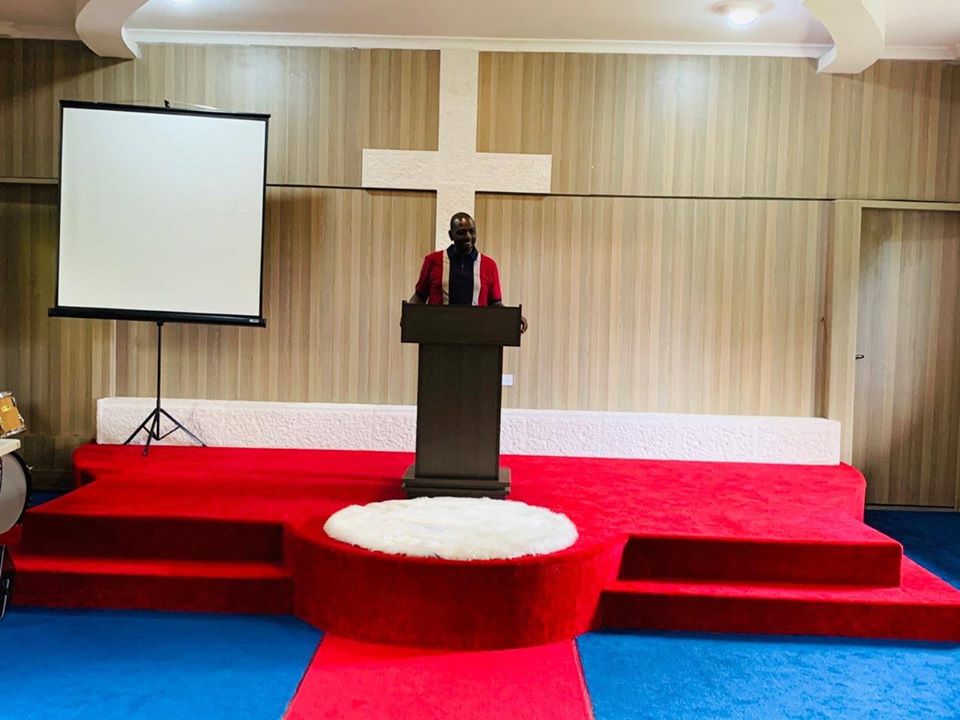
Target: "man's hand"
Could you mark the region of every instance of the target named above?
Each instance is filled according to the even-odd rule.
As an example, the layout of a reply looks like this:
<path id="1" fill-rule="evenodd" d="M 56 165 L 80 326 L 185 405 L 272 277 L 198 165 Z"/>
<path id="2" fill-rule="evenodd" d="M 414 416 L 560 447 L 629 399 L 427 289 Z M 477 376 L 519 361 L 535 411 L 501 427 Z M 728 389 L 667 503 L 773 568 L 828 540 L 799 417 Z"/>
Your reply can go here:
<path id="1" fill-rule="evenodd" d="M 520 330 L 521 334 L 525 333 L 528 328 L 528 323 L 525 317 L 521 315 Z M 503 301 L 497 301 L 491 304 L 494 307 L 503 307 Z"/>

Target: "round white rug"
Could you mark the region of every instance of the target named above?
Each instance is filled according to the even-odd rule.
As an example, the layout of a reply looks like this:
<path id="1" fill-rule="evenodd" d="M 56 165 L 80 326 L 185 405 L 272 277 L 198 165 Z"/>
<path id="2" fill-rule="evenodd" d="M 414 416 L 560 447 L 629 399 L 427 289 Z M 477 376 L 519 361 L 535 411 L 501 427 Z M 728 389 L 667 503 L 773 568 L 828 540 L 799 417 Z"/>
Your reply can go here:
<path id="1" fill-rule="evenodd" d="M 486 498 L 425 497 L 412 499 L 378 502 L 362 506 L 351 505 L 333 514 L 324 525 L 325 532 L 334 539 L 370 550 L 417 557 L 433 557 L 451 560 L 475 560 L 508 559 L 529 555 L 540 555 L 558 551 L 573 545 L 578 536 L 576 527 L 566 516 L 543 508 L 519 502 Z"/>

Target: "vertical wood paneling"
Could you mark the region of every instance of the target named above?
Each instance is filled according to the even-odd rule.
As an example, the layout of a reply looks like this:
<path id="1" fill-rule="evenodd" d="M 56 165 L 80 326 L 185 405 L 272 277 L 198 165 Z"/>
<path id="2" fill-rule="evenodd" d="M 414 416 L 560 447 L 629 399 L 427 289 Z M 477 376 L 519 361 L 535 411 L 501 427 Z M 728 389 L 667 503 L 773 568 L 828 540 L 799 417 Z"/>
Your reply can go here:
<path id="1" fill-rule="evenodd" d="M 866 357 L 857 362 L 854 437 L 854 461 L 868 479 L 868 500 L 881 503 L 954 507 L 957 501 L 958 476 L 960 472 L 960 214 L 867 210 L 864 214 L 860 257 L 858 351 Z"/>
<path id="2" fill-rule="evenodd" d="M 937 160 L 960 153 L 960 67 L 934 62 L 880 62 L 858 77 L 817 74 L 815 62 L 807 59 L 510 53 L 481 54 L 478 143 L 482 151 L 553 153 L 553 192 L 574 194 L 812 198 L 878 198 L 960 200 L 960 181 L 956 162 L 943 165 Z"/>
<path id="3" fill-rule="evenodd" d="M 823 267 L 828 213 L 825 203 L 805 202 L 542 197 L 482 195 L 477 204 L 478 246 L 499 260 L 507 304 L 522 303 L 531 326 L 520 351 L 507 351 L 506 366 L 515 376 L 515 386 L 505 391 L 505 401 L 512 407 L 679 412 L 814 415 L 823 295 Z"/>
<path id="4" fill-rule="evenodd" d="M 642 195 L 742 195 L 744 134 L 739 131 L 743 120 L 723 110 L 730 97 L 745 96 L 748 91 L 747 58 L 516 53 L 481 53 L 480 70 L 478 146 L 481 151 L 553 153 L 553 191 L 562 193 Z"/>
<path id="5" fill-rule="evenodd" d="M 0 177 L 56 177 L 58 173 L 59 99 L 72 99 L 157 105 L 168 99 L 173 102 L 211 106 L 230 111 L 266 112 L 271 114 L 268 167 L 270 183 L 312 185 L 359 186 L 363 147 L 428 150 L 437 148 L 439 65 L 438 51 L 307 48 L 161 45 L 143 45 L 143 58 L 134 62 L 98 58 L 78 43 L 0 39 Z"/>
<path id="6" fill-rule="evenodd" d="M 955 197 L 954 190 L 960 188 L 960 164 L 957 160 L 960 156 L 960 132 L 955 131 L 960 125 L 960 69 L 952 65 L 942 71 L 941 90 L 938 121 L 939 127 L 952 129 L 947 136 L 947 142 L 939 146 L 940 156 L 932 160 L 935 166 L 933 171 L 935 187 L 942 188 L 945 196 Z M 927 153 L 928 163 L 931 154 Z M 929 177 L 929 167 L 926 171 Z"/>
<path id="7" fill-rule="evenodd" d="M 186 325 L 165 325 L 163 375 L 164 397 L 363 403 L 415 403 L 416 349 L 399 343 L 399 303 L 410 296 L 424 255 L 432 249 L 434 198 L 432 194 L 301 188 L 271 188 L 268 193 L 264 283 L 265 329 Z M 151 395 L 155 385 L 156 327 L 145 323 L 117 323 L 118 395 Z"/>
<path id="8" fill-rule="evenodd" d="M 554 155 L 553 190 L 558 193 L 681 196 L 837 198 L 960 199 L 959 164 L 941 162 L 960 153 L 960 67 L 931 62 L 880 62 L 860 76 L 820 75 L 813 62 L 804 59 L 515 53 L 481 53 L 478 146 L 483 151 L 550 153 Z M 270 180 L 286 184 L 358 186 L 362 148 L 435 149 L 437 140 L 439 53 L 428 51 L 255 47 L 145 45 L 143 59 L 135 63 L 98 59 L 77 43 L 0 40 L 0 64 L 9 69 L 0 80 L 0 177 L 55 177 L 59 98 L 155 103 L 165 100 L 271 113 Z"/>
<path id="9" fill-rule="evenodd" d="M 0 387 L 14 393 L 29 428 L 23 439 L 24 453 L 28 462 L 43 469 L 69 467 L 69 455 L 76 446 L 94 437 L 95 398 L 112 394 L 114 369 L 112 363 L 113 323 L 108 321 L 48 319 L 46 310 L 53 304 L 56 280 L 56 189 L 49 186 L 22 186 L 0 185 L 0 284 L 3 294 L 3 317 L 0 323 Z"/>
<path id="10" fill-rule="evenodd" d="M 726 112 L 735 114 L 741 118 L 736 131 L 746 137 L 744 161 L 745 174 L 744 195 L 764 197 L 829 197 L 830 176 L 828 168 L 831 157 L 830 142 L 835 131 L 842 130 L 847 122 L 856 122 L 859 116 L 847 114 L 833 116 L 831 89 L 837 76 L 816 73 L 816 61 L 775 58 L 748 59 L 739 69 L 749 77 L 747 92 L 727 97 L 723 106 Z"/>
<path id="11" fill-rule="evenodd" d="M 840 198 L 872 198 L 954 200 L 960 198 L 960 187 L 955 170 L 938 170 L 938 164 L 952 152 L 956 158 L 959 127 L 957 84 L 960 79 L 960 67 L 941 63 L 883 61 L 876 64 L 859 76 L 835 76 L 831 82 L 832 106 L 829 128 L 828 194 Z"/>

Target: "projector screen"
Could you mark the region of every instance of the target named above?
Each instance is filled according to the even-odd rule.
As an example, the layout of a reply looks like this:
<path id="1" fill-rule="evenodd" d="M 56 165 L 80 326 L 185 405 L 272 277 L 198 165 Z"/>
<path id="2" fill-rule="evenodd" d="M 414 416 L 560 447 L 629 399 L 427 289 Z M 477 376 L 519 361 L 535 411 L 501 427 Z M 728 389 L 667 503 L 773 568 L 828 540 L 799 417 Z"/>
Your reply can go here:
<path id="1" fill-rule="evenodd" d="M 268 115 L 206 112 L 62 101 L 59 246 L 56 306 L 49 312 L 53 316 L 262 325 L 262 269 L 267 129 Z"/>

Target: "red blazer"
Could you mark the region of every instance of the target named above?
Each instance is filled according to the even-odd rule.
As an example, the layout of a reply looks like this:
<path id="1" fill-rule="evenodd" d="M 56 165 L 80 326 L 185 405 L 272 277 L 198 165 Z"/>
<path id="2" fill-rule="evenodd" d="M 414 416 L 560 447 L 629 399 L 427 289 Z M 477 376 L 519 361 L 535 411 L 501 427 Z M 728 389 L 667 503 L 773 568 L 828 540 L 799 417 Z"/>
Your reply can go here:
<path id="1" fill-rule="evenodd" d="M 502 295 L 498 267 L 493 259 L 476 251 L 477 256 L 472 265 L 472 274 L 466 271 L 458 271 L 446 250 L 439 250 L 425 256 L 415 291 L 420 299 L 430 304 L 450 304 L 452 295 L 455 304 L 468 304 L 464 302 L 458 303 L 457 299 L 471 298 L 473 305 L 486 306 L 502 301 Z"/>

